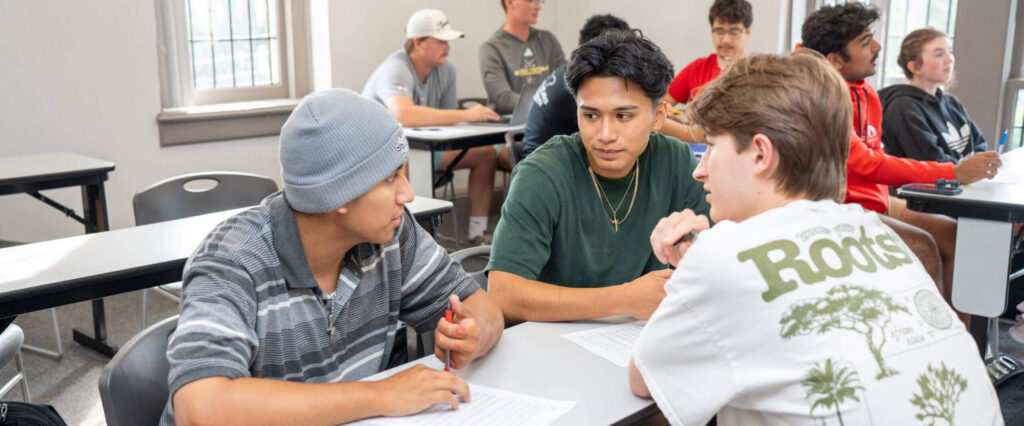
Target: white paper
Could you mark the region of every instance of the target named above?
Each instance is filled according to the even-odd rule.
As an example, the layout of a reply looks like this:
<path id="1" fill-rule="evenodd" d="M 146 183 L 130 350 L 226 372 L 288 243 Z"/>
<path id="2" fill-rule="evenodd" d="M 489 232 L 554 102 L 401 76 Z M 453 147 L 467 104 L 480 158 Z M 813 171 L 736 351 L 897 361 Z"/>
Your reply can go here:
<path id="1" fill-rule="evenodd" d="M 592 353 L 608 360 L 621 367 L 627 367 L 630 359 L 633 347 L 644 325 L 643 321 L 631 323 L 605 326 L 561 335 Z"/>
<path id="2" fill-rule="evenodd" d="M 367 425 L 396 426 L 444 426 L 467 425 L 512 426 L 528 424 L 541 426 L 553 424 L 557 419 L 570 411 L 577 402 L 552 400 L 483 386 L 470 384 L 471 402 L 460 402 L 458 410 L 452 410 L 448 404 L 437 404 L 422 412 L 410 416 L 389 418 L 382 417 L 367 419 L 354 424 Z"/>
<path id="3" fill-rule="evenodd" d="M 473 133 L 472 129 L 461 128 L 457 127 L 437 126 L 428 126 L 426 127 L 404 128 L 404 134 L 408 137 L 416 137 L 432 139 L 450 138 L 467 134 Z"/>

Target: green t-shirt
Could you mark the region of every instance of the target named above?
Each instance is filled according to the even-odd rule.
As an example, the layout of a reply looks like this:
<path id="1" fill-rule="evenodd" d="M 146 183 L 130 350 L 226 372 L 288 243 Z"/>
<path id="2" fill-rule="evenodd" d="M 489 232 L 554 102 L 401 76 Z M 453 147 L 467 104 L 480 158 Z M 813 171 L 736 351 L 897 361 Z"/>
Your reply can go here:
<path id="1" fill-rule="evenodd" d="M 697 163 L 688 145 L 668 136 L 652 131 L 647 148 L 639 158 L 639 187 L 632 211 L 616 232 L 609 218 L 611 214 L 605 202 L 599 198 L 588 169 L 588 159 L 579 133 L 554 137 L 535 151 L 515 168 L 509 194 L 503 205 L 500 221 L 495 230 L 488 270 L 499 270 L 542 282 L 572 287 L 601 287 L 629 282 L 650 271 L 665 268 L 652 253 L 649 236 L 661 218 L 690 207 L 698 214 L 707 215 L 709 210 L 702 184 L 691 177 Z M 619 180 L 597 178 L 612 205 L 617 204 L 629 188 L 618 214 L 620 219 L 629 208 L 633 177 L 632 173 Z"/>

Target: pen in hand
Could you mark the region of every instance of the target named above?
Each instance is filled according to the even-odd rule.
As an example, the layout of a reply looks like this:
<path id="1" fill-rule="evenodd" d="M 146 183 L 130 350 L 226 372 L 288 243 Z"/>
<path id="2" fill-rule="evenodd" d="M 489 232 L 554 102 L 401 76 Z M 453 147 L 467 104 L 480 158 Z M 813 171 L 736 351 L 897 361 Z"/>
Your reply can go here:
<path id="1" fill-rule="evenodd" d="M 673 245 L 674 249 L 678 249 L 681 244 L 687 242 L 695 240 L 697 236 L 696 230 L 691 230 L 685 234 L 676 241 Z"/>
<path id="2" fill-rule="evenodd" d="M 996 151 L 997 154 L 1001 154 L 1003 152 L 1005 144 L 1007 140 L 1008 136 L 1008 131 L 1006 130 L 1005 129 L 1003 133 L 1002 133 L 1000 141 Z"/>
<path id="3" fill-rule="evenodd" d="M 445 349 L 444 370 L 446 372 L 450 372 L 450 367 L 451 355 L 449 349 Z M 445 311 L 445 319 L 449 324 L 453 323 L 454 319 L 454 312 L 450 308 Z"/>

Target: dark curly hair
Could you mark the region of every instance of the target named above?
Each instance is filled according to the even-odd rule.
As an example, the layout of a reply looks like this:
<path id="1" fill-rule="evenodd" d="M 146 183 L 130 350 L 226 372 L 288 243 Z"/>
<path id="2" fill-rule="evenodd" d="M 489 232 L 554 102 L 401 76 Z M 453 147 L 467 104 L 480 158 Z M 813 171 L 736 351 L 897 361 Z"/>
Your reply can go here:
<path id="1" fill-rule="evenodd" d="M 623 20 L 610 14 L 603 15 L 594 15 L 589 18 L 579 32 L 579 46 L 598 36 L 607 29 L 614 29 L 628 31 L 631 27 Z"/>
<path id="2" fill-rule="evenodd" d="M 658 46 L 648 39 L 637 29 L 626 31 L 612 29 L 604 32 L 595 38 L 576 48 L 572 53 L 565 69 L 565 84 L 568 91 L 575 97 L 578 89 L 586 79 L 593 77 L 621 77 L 640 86 L 655 105 L 662 99 L 673 76 L 673 66 Z"/>
<path id="3" fill-rule="evenodd" d="M 851 2 L 841 5 L 821 8 L 808 17 L 802 27 L 802 46 L 816 51 L 826 56 L 832 53 L 839 53 L 844 60 L 850 59 L 846 50 L 846 45 L 856 38 L 880 18 L 880 13 L 876 7 L 867 7 L 858 2 Z"/>
<path id="4" fill-rule="evenodd" d="M 724 23 L 741 23 L 746 28 L 751 28 L 753 17 L 751 4 L 745 0 L 716 0 L 710 8 L 708 17 L 710 25 L 714 25 L 714 20 L 718 19 Z"/>

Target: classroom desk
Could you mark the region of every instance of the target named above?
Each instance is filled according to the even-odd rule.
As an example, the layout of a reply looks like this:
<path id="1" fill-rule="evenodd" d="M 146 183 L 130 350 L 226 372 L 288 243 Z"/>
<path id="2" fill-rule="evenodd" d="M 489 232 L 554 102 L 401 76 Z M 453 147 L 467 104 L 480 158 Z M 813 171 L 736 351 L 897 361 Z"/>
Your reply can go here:
<path id="1" fill-rule="evenodd" d="M 996 178 L 962 186 L 964 192 L 952 196 L 914 192 L 899 189 L 896 195 L 907 200 L 909 208 L 918 211 L 948 215 L 957 218 L 956 256 L 954 262 L 952 298 L 953 306 L 959 311 L 980 317 L 991 318 L 1000 316 L 1007 309 L 1008 287 L 1012 249 L 1012 227 L 1014 222 L 1024 222 L 1024 150 L 1018 149 L 1002 155 L 1003 164 Z M 971 330 L 982 351 L 989 334 L 987 321 L 972 320 Z"/>
<path id="2" fill-rule="evenodd" d="M 76 236 L 0 249 L 0 331 L 7 327 L 16 315 L 152 287 L 181 280 L 186 260 L 215 226 L 244 209 L 236 209 L 175 220 L 93 234 Z M 417 197 L 407 206 L 418 221 L 431 220 L 452 210 L 452 202 Z M 118 348 L 111 346 L 111 357 Z"/>
<path id="3" fill-rule="evenodd" d="M 552 323 L 526 322 L 504 330 L 502 337 L 491 351 L 462 370 L 452 370 L 469 383 L 552 399 L 577 402 L 572 410 L 554 422 L 558 425 L 632 424 L 660 413 L 654 401 L 633 396 L 629 387 L 627 370 L 589 352 L 560 335 L 588 329 L 607 323 L 619 323 L 633 321 L 622 316 L 592 321 Z M 419 363 L 437 369 L 443 369 L 443 363 L 431 355 L 371 376 L 365 380 L 380 380 Z"/>
<path id="4" fill-rule="evenodd" d="M 108 230 L 108 219 L 105 198 L 104 182 L 115 167 L 114 163 L 66 152 L 53 152 L 19 156 L 0 157 L 0 195 L 24 193 L 38 199 L 84 225 L 86 234 Z M 105 312 L 102 299 L 94 299 L 92 305 L 94 335 L 90 336 L 76 329 L 72 331 L 74 340 L 101 353 L 112 355 L 112 349 L 106 342 Z M 40 190 L 81 186 L 83 213 L 80 217 L 75 211 L 39 193 Z"/>
<path id="5" fill-rule="evenodd" d="M 404 133 L 409 143 L 410 148 L 409 157 L 410 181 L 416 194 L 432 196 L 435 183 L 441 181 L 446 176 L 452 174 L 457 164 L 470 149 L 475 147 L 505 143 L 504 135 L 509 131 L 524 129 L 525 125 L 511 126 L 483 126 L 464 123 L 450 126 L 428 126 L 404 129 Z M 432 159 L 435 151 L 462 150 L 443 172 L 443 175 L 436 180 L 432 176 L 437 166 Z"/>

